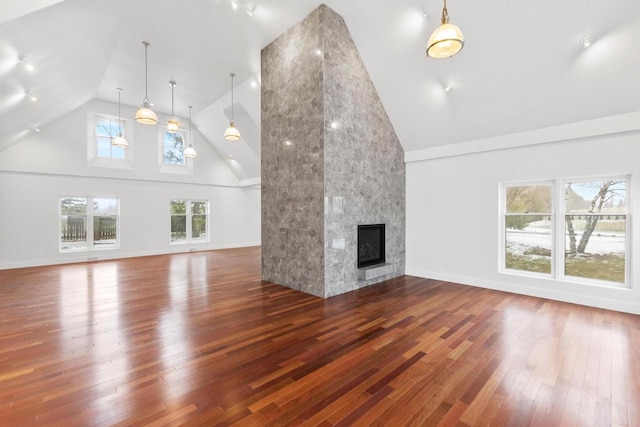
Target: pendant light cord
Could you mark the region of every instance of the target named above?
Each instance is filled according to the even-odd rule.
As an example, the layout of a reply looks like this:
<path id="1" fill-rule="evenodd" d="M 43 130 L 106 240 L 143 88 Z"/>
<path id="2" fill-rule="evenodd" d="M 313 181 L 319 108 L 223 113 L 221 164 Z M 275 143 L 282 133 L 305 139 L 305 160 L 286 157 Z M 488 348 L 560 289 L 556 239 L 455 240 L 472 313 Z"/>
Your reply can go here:
<path id="1" fill-rule="evenodd" d="M 147 52 L 149 44 L 149 42 L 144 41 L 143 43 L 145 47 L 145 100 L 149 101 L 148 100 L 148 57 Z"/>
<path id="2" fill-rule="evenodd" d="M 190 142 L 190 146 L 192 146 L 192 110 L 192 106 L 189 106 L 189 130 Z"/>
<path id="3" fill-rule="evenodd" d="M 231 73 L 231 87 L 232 105 L 232 116 L 231 120 L 233 123 L 234 119 L 234 92 L 233 94 L 234 85 L 233 85 L 235 73 Z"/>
<path id="4" fill-rule="evenodd" d="M 174 81 L 170 81 L 170 84 L 172 88 L 172 116 L 174 116 L 174 88 L 176 84 L 176 82 Z"/>
<path id="5" fill-rule="evenodd" d="M 118 109 L 119 124 L 121 125 L 121 93 L 122 89 L 120 88 L 117 89 L 119 94 L 118 103 L 119 108 Z"/>
<path id="6" fill-rule="evenodd" d="M 441 22 L 443 25 L 449 22 L 449 18 L 448 11 L 447 7 L 446 0 L 444 0 L 444 6 L 443 8 Z"/>
<path id="7" fill-rule="evenodd" d="M 122 135 L 123 131 L 122 127 L 121 112 L 121 96 L 122 88 L 117 88 L 118 94 L 118 122 L 120 129 L 120 135 Z"/>

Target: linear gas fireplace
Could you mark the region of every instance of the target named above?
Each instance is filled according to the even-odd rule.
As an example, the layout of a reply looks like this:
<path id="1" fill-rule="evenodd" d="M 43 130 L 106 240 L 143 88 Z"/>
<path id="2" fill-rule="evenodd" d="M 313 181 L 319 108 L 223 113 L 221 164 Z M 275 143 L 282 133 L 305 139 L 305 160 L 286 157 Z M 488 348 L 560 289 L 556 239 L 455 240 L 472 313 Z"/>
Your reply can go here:
<path id="1" fill-rule="evenodd" d="M 385 224 L 372 224 L 368 225 L 358 225 L 358 240 L 357 244 L 358 252 L 358 268 L 361 268 L 373 265 L 385 263 Z"/>

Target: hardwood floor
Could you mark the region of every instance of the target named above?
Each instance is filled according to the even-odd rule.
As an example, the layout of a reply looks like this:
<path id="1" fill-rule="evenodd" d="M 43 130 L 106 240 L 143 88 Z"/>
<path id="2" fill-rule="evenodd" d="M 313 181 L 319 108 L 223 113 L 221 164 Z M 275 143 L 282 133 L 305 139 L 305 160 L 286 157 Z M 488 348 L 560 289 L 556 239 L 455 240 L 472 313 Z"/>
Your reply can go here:
<path id="1" fill-rule="evenodd" d="M 260 248 L 240 249 L 0 271 L 0 425 L 48 425 L 228 425 L 251 426 L 276 425 L 388 425 L 463 426 L 492 425 L 640 426 L 640 316 L 619 313 L 406 276 L 341 296 L 324 300 L 260 280 Z"/>

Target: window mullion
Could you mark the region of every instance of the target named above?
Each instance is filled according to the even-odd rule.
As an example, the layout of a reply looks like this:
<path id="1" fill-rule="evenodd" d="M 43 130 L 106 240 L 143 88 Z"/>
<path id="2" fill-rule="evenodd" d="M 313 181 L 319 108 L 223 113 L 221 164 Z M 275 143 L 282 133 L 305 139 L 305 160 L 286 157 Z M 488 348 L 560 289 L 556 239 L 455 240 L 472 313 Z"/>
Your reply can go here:
<path id="1" fill-rule="evenodd" d="M 565 205 L 564 188 L 565 184 L 563 180 L 555 181 L 554 195 L 555 194 L 554 200 L 556 208 L 554 218 L 555 227 L 553 231 L 554 239 L 554 262 L 552 266 L 553 276 L 555 279 L 564 278 L 565 247 L 566 232 L 565 209 Z"/>
<path id="2" fill-rule="evenodd" d="M 86 240 L 87 238 L 87 248 L 90 250 L 94 249 L 94 208 L 93 197 L 87 197 L 87 207 L 86 212 L 87 232 L 86 230 L 87 235 Z"/>
<path id="3" fill-rule="evenodd" d="M 191 244 L 192 238 L 192 201 L 187 199 L 186 204 L 186 219 L 187 225 L 186 223 L 187 237 L 187 242 Z"/>

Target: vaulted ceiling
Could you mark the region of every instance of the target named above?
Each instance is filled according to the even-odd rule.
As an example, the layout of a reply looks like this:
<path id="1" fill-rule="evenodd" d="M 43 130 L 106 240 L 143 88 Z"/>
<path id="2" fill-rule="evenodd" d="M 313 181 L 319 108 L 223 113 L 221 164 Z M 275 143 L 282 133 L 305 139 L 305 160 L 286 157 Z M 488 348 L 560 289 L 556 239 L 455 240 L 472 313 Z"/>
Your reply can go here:
<path id="1" fill-rule="evenodd" d="M 428 37 L 440 22 L 442 0 L 325 0 L 326 4 L 343 16 L 406 152 L 410 151 L 640 110 L 640 2 L 632 0 L 490 1 L 448 0 L 450 20 L 464 31 L 465 47 L 457 56 L 443 60 L 426 59 L 424 54 Z M 144 97 L 144 40 L 149 41 L 149 96 L 157 112 L 171 113 L 170 80 L 175 80 L 175 114 L 187 118 L 189 104 L 194 106 L 194 123 L 209 143 L 224 158 L 234 157 L 234 171 L 241 180 L 260 176 L 260 49 L 300 20 L 321 3 L 310 0 L 153 0 L 2 0 L 0 8 L 0 151 L 20 141 L 36 127 L 41 127 L 95 98 L 116 102 L 116 87 L 123 87 L 122 103 L 136 108 Z M 235 119 L 245 138 L 234 144 L 221 138 L 230 116 L 230 72 L 236 73 Z M 580 41 L 589 36 L 592 45 L 585 49 Z"/>

